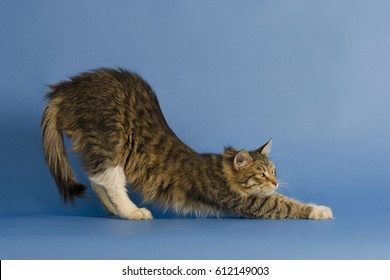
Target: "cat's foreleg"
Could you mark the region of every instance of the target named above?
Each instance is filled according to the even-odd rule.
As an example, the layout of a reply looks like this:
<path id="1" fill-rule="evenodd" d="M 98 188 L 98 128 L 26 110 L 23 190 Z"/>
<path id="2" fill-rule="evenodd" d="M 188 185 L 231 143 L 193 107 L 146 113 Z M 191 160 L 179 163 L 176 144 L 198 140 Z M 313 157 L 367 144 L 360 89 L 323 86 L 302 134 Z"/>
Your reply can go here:
<path id="1" fill-rule="evenodd" d="M 102 202 L 108 209 L 108 211 L 112 212 L 120 217 L 124 219 L 135 220 L 139 220 L 152 219 L 151 213 L 148 209 L 144 208 L 138 208 L 130 199 L 127 193 L 126 186 L 126 179 L 124 173 L 123 168 L 119 166 L 108 168 L 104 171 L 94 175 L 89 178 L 93 184 L 98 185 L 103 187 L 106 195 L 102 197 L 100 196 L 102 193 L 99 194 L 102 190 L 98 190 L 98 196 L 101 198 Z"/>
<path id="2" fill-rule="evenodd" d="M 274 194 L 267 197 L 260 197 L 251 201 L 253 201 L 251 205 L 248 205 L 251 211 L 244 211 L 247 216 L 254 218 L 277 219 L 332 219 L 333 215 L 332 211 L 329 207 L 323 206 L 319 206 L 312 204 L 306 204 L 279 194 Z"/>

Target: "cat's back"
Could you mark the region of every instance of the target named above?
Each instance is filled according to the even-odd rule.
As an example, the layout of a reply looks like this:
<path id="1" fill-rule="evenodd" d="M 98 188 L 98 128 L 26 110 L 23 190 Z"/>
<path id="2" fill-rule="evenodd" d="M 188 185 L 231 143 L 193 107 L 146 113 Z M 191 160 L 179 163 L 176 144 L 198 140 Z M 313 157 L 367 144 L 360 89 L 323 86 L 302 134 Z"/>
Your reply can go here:
<path id="1" fill-rule="evenodd" d="M 50 100 L 56 97 L 60 97 L 63 99 L 68 99 L 72 102 L 82 103 L 88 101 L 94 101 L 94 105 L 97 106 L 99 101 L 111 103 L 111 101 L 128 101 L 125 103 L 132 101 L 145 101 L 149 98 L 151 102 L 156 101 L 156 97 L 148 83 L 145 81 L 137 74 L 121 68 L 116 69 L 108 68 L 100 68 L 92 71 L 86 72 L 70 77 L 69 80 L 60 82 L 60 83 L 49 86 L 52 90 L 47 96 Z M 121 102 L 116 104 L 120 106 Z"/>
<path id="2" fill-rule="evenodd" d="M 86 129 L 93 128 L 87 126 L 93 126 L 97 129 L 107 127 L 115 127 L 115 123 L 121 122 L 134 121 L 142 122 L 148 116 L 156 122 L 165 122 L 156 96 L 147 82 L 142 79 L 138 74 L 122 69 L 101 68 L 89 72 L 85 72 L 79 75 L 71 77 L 66 81 L 50 86 L 52 90 L 47 96 L 50 102 L 59 107 L 59 122 L 68 121 L 74 123 L 73 125 L 65 125 L 61 128 L 66 130 L 70 126 L 76 126 L 87 125 Z"/>
<path id="3" fill-rule="evenodd" d="M 56 119 L 57 128 L 65 132 L 76 143 L 87 145 L 87 140 L 95 141 L 102 145 L 109 139 L 116 145 L 130 134 L 134 134 L 139 138 L 157 134 L 162 135 L 173 134 L 167 124 L 163 115 L 156 96 L 147 82 L 137 74 L 121 69 L 102 68 L 92 71 L 86 72 L 49 87 L 53 90 L 46 96 L 49 100 L 47 112 L 54 112 L 50 115 Z"/>

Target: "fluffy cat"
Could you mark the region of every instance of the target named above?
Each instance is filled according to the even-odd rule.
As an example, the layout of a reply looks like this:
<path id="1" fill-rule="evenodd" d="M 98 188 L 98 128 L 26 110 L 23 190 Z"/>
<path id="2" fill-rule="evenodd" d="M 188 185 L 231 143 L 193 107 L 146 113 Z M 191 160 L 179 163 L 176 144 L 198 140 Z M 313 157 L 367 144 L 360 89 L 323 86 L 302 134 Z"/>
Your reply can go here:
<path id="1" fill-rule="evenodd" d="M 199 154 L 182 142 L 169 127 L 162 113 L 156 96 L 148 84 L 138 75 L 122 69 L 112 69 L 102 68 L 73 77 L 69 80 L 50 86 L 52 91 L 47 94 L 48 104 L 44 112 L 42 122 L 42 137 L 45 158 L 64 201 L 72 203 L 78 198 L 84 197 L 86 187 L 77 182 L 68 160 L 64 145 L 63 134 L 67 135 L 73 143 L 72 150 L 79 155 L 92 187 L 107 211 L 124 219 L 138 220 L 143 219 L 152 219 L 152 213 L 145 208 L 138 208 L 129 198 L 126 188 L 127 183 L 142 193 L 145 200 L 157 203 L 166 208 L 171 208 L 180 213 L 194 213 L 198 215 L 218 215 L 229 214 L 251 218 L 283 219 L 287 218 L 310 219 L 332 219 L 332 212 L 329 207 L 306 204 L 276 193 L 278 182 L 274 165 L 268 157 L 271 145 L 271 140 L 255 151 L 237 150 L 231 147 L 226 148 L 223 154 Z"/>

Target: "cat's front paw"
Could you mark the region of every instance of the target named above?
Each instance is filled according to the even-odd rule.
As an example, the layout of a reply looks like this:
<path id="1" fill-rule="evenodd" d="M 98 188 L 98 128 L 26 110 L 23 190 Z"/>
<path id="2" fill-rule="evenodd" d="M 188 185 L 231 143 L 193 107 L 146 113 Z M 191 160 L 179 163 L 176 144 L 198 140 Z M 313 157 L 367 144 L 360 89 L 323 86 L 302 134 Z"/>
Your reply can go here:
<path id="1" fill-rule="evenodd" d="M 308 219 L 313 219 L 317 220 L 324 219 L 331 219 L 333 218 L 333 214 L 331 209 L 329 207 L 323 206 L 311 205 L 313 209 L 309 215 Z"/>

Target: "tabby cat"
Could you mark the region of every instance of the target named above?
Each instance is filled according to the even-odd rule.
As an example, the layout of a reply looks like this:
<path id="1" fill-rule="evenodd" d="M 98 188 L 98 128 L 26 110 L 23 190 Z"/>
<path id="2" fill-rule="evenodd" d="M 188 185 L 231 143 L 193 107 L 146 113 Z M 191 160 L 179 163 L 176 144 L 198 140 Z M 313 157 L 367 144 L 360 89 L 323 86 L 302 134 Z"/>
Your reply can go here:
<path id="1" fill-rule="evenodd" d="M 93 189 L 108 212 L 121 218 L 133 220 L 152 219 L 152 213 L 147 208 L 139 208 L 129 199 L 125 184 L 130 183 L 134 190 L 142 192 L 144 199 L 184 214 L 191 213 L 198 215 L 221 215 L 226 214 L 251 218 L 282 219 L 286 218 L 303 219 L 332 219 L 331 208 L 309 204 L 305 204 L 276 193 L 278 182 L 274 165 L 268 157 L 271 146 L 271 140 L 255 151 L 237 150 L 231 147 L 226 148 L 223 154 L 199 154 L 181 141 L 169 127 L 162 113 L 157 98 L 150 86 L 137 74 L 121 69 L 100 68 L 71 78 L 67 81 L 50 86 L 52 91 L 47 94 L 48 104 L 44 112 L 42 122 L 42 137 L 45 158 L 64 201 L 74 203 L 75 199 L 84 197 L 86 187 L 77 182 L 73 171 L 69 163 L 64 146 L 63 134 L 67 135 L 73 143 L 72 150 L 80 156 L 84 168 L 88 175 Z"/>

